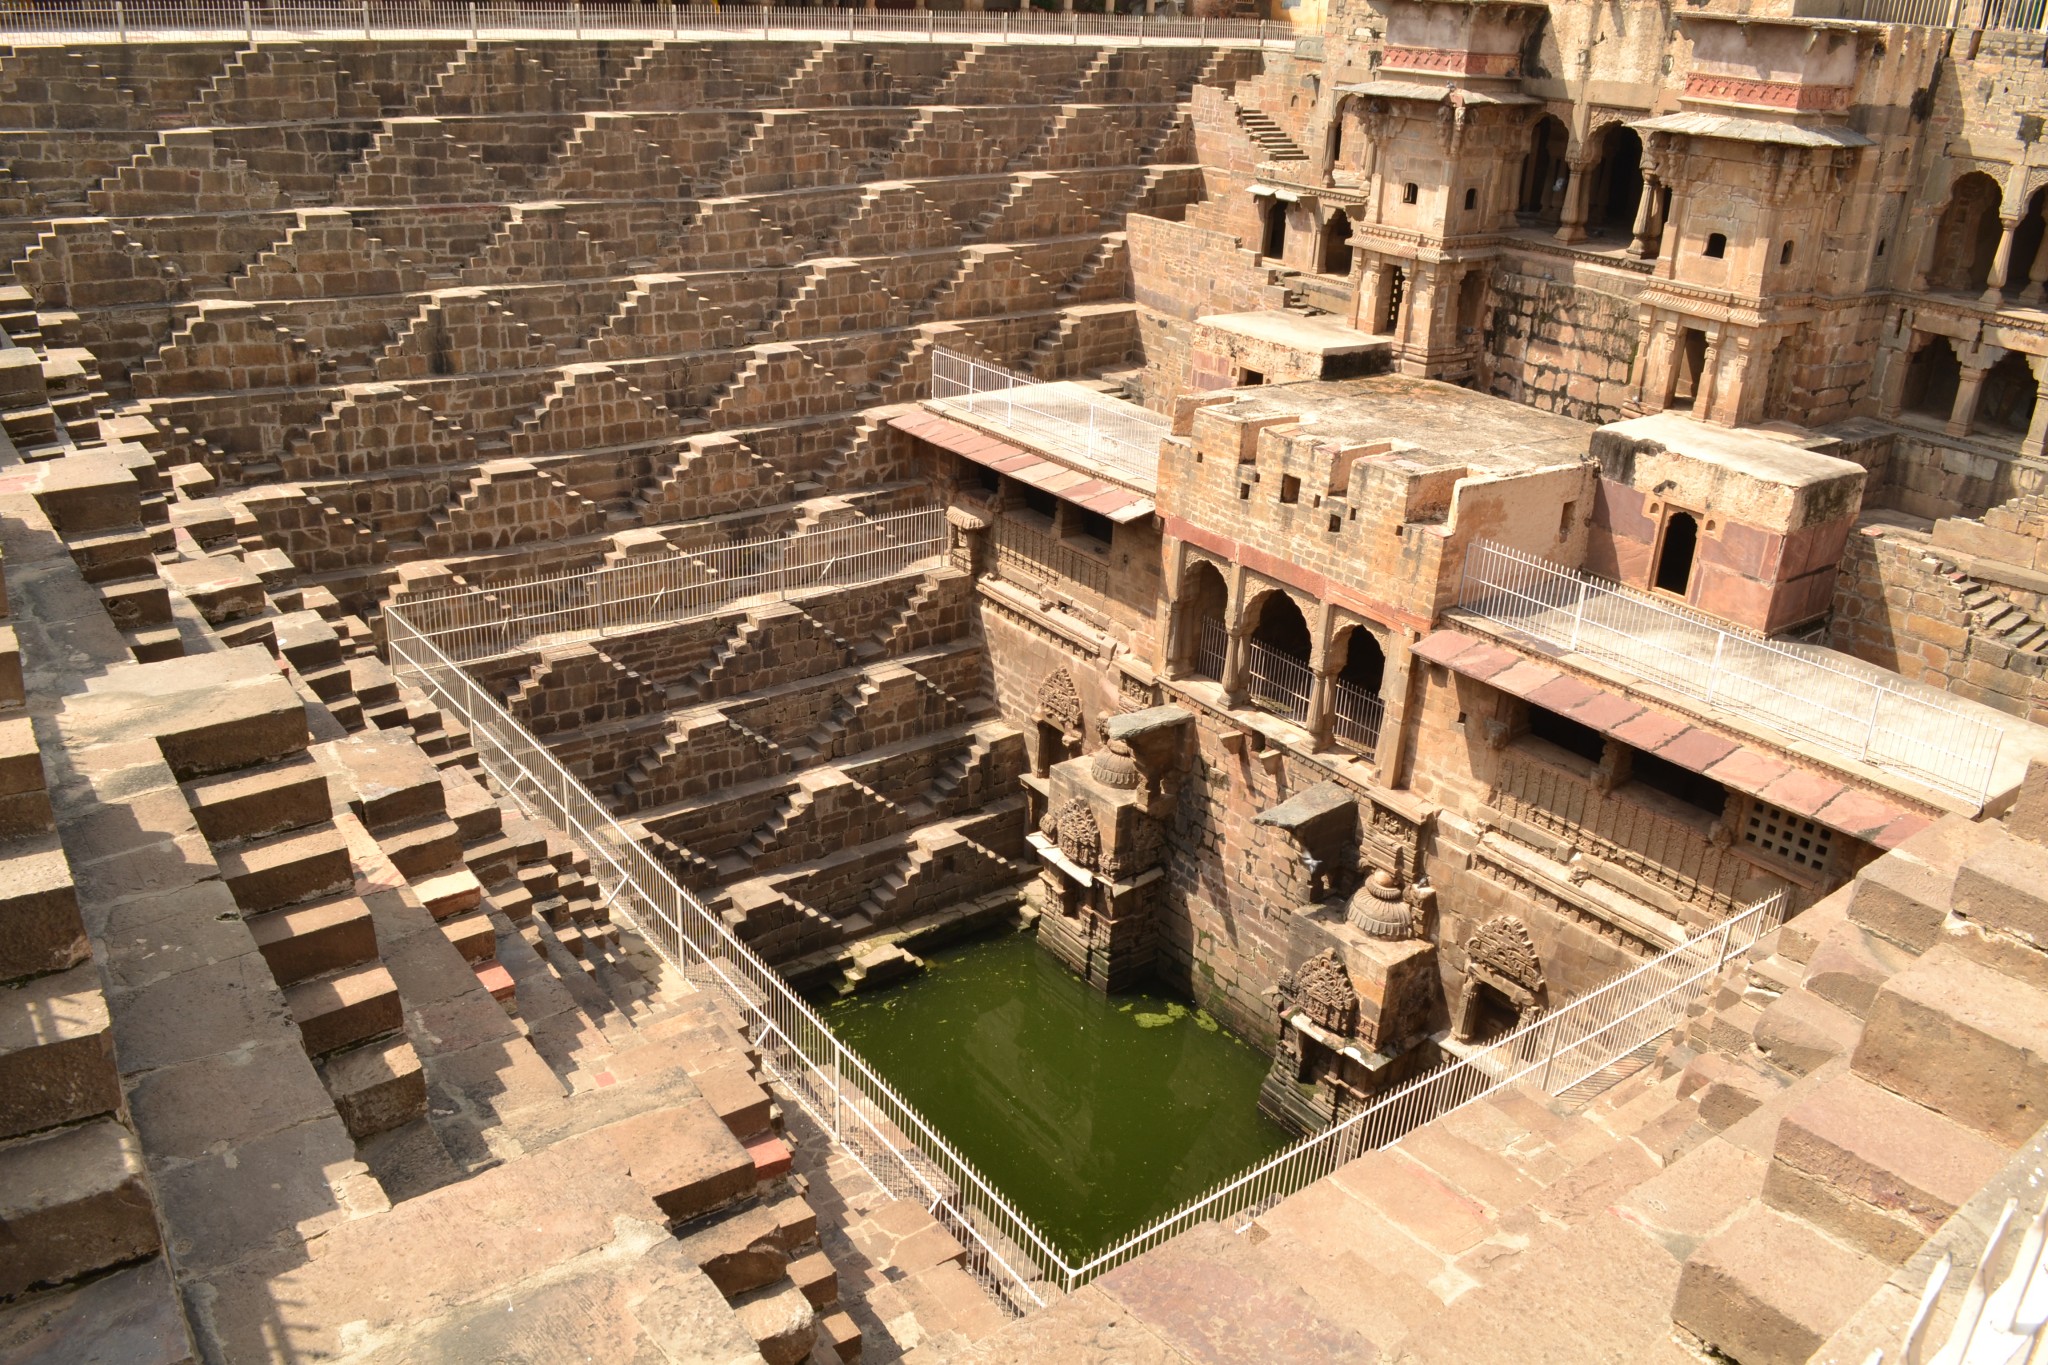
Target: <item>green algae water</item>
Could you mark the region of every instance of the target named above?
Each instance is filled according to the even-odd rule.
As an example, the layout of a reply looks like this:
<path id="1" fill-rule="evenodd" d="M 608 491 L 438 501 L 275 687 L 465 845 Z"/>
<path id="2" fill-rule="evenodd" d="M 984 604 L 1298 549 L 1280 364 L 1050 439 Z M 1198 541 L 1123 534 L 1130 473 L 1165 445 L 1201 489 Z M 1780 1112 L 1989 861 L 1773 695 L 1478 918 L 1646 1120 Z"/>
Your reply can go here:
<path id="1" fill-rule="evenodd" d="M 1141 991 L 1104 998 L 1066 970 L 1025 933 L 933 950 L 924 975 L 886 989 L 833 1002 L 823 1013 L 829 1026 L 868 1060 L 1069 1257 L 1085 1256 L 1286 1145 L 1289 1134 L 1258 1114 L 1255 1102 L 1269 1059 L 1220 1028 L 1207 1014 L 1161 995 Z"/>

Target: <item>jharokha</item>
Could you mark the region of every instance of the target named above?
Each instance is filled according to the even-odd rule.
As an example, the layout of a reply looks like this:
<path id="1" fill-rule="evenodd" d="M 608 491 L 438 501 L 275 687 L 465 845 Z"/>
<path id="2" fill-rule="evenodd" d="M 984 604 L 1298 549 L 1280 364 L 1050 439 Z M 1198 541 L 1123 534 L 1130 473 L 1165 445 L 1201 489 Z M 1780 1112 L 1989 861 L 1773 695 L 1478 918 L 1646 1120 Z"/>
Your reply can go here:
<path id="1" fill-rule="evenodd" d="M 639 7 L 531 30 L 380 2 L 332 20 L 260 3 L 229 16 L 70 8 L 0 15 L 0 673 L 0 1359 L 10 1362 L 1502 1362 L 1839 1362 L 2019 1359 L 2042 1329 L 2035 1275 L 2048 1116 L 2048 51 L 2040 5 L 2003 0 L 1347 0 L 1171 15 Z M 1099 990 L 1162 989 L 1271 1057 L 1254 1104 L 1309 1148 L 1112 1257 L 1043 1245 L 796 1002 L 915 976 L 945 939 L 1007 925 Z"/>

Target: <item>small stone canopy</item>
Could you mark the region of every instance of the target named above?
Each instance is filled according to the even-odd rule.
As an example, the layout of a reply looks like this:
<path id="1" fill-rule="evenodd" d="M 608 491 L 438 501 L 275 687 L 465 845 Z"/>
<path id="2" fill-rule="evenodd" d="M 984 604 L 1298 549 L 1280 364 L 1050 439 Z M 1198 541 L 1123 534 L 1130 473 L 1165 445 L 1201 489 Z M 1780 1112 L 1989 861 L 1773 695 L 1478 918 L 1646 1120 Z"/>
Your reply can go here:
<path id="1" fill-rule="evenodd" d="M 1191 712 L 1177 705 L 1161 705 L 1112 715 L 1107 719 L 1106 736 L 1108 740 L 1126 744 L 1146 774 L 1154 775 L 1177 766 L 1195 718 Z"/>
<path id="2" fill-rule="evenodd" d="M 1539 958 L 1524 924 L 1517 916 L 1501 915 L 1486 922 L 1468 938 L 1466 946 L 1471 974 L 1500 989 L 1522 1007 L 1541 1004 L 1546 986 Z"/>
<path id="3" fill-rule="evenodd" d="M 1078 743 L 1085 734 L 1084 714 L 1074 681 L 1067 669 L 1059 667 L 1046 677 L 1038 692 L 1038 718 L 1059 728 L 1069 741 Z"/>
<path id="4" fill-rule="evenodd" d="M 1048 815 L 1052 835 L 1062 855 L 1077 866 L 1094 870 L 1101 860 L 1101 841 L 1100 828 L 1086 801 L 1076 796 Z"/>
<path id="5" fill-rule="evenodd" d="M 1283 997 L 1319 1027 L 1341 1036 L 1356 1033 L 1360 1000 L 1348 972 L 1333 949 L 1326 949 L 1302 963 L 1282 985 Z"/>
<path id="6" fill-rule="evenodd" d="M 1323 782 L 1305 789 L 1280 804 L 1260 812 L 1254 818 L 1254 823 L 1278 828 L 1286 831 L 1303 843 L 1341 837 L 1356 831 L 1358 815 L 1356 802 L 1347 790 L 1333 782 Z"/>

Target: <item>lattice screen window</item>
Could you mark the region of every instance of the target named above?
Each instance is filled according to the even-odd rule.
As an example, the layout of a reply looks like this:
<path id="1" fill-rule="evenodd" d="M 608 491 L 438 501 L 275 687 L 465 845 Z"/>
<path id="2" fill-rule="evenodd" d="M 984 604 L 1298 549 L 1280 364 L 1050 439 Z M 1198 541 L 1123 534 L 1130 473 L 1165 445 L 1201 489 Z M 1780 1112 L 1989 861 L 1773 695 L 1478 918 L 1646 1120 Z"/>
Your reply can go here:
<path id="1" fill-rule="evenodd" d="M 1746 846 L 1797 868 L 1817 871 L 1824 870 L 1828 863 L 1833 831 L 1813 819 L 1798 815 L 1762 801 L 1752 799 L 1744 816 L 1742 839 Z"/>

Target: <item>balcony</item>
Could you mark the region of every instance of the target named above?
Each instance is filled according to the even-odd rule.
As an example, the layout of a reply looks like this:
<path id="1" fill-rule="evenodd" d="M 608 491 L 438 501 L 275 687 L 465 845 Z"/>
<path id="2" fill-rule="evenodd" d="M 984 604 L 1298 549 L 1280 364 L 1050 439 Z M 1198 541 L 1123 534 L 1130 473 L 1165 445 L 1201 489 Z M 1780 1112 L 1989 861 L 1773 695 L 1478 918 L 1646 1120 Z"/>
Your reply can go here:
<path id="1" fill-rule="evenodd" d="M 1075 381 L 1039 382 L 992 365 L 942 350 L 932 351 L 932 400 L 936 409 L 1003 436 L 1062 463 L 1150 493 L 1156 493 L 1160 441 L 1170 432 L 1171 421 L 1138 405 L 1111 398 Z"/>
<path id="2" fill-rule="evenodd" d="M 1702 614 L 1503 546 L 1477 541 L 1467 554 L 1457 605 L 1459 614 L 1506 628 L 1545 646 L 1602 664 L 1696 704 L 1706 714 L 1725 714 L 1810 746 L 1833 758 L 1859 762 L 1957 796 L 1981 806 L 2004 780 L 1993 781 L 2006 731 L 1995 714 L 1829 650 L 1781 642 L 1736 631 Z"/>
<path id="3" fill-rule="evenodd" d="M 1308 662 L 1248 638 L 1242 642 L 1244 696 L 1249 704 L 1318 734 L 1321 717 L 1317 716 L 1317 675 Z M 1384 709 L 1381 699 L 1336 676 L 1323 677 L 1328 697 L 1327 725 L 1331 741 L 1368 761 L 1375 755 Z M 1197 672 L 1228 685 L 1229 636 L 1221 621 L 1211 619 L 1203 621 L 1195 658 Z"/>

